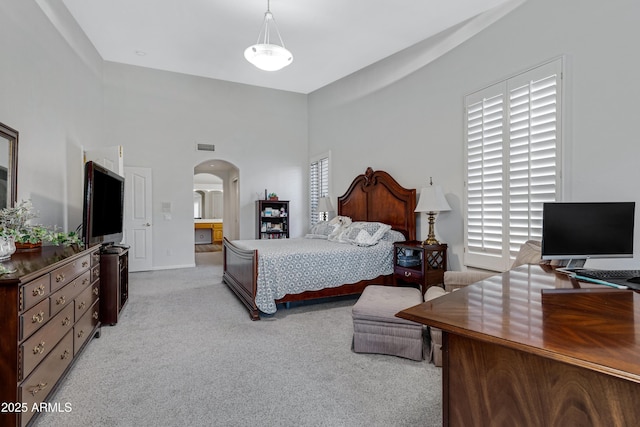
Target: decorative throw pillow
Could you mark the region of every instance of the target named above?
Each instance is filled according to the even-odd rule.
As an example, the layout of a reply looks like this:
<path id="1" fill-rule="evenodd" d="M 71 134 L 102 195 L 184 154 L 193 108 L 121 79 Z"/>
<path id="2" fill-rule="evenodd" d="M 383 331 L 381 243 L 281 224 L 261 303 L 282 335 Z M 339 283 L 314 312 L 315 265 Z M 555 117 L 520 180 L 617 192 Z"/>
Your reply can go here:
<path id="1" fill-rule="evenodd" d="M 382 236 L 381 240 L 390 242 L 390 243 L 406 241 L 407 240 L 405 236 L 401 232 L 394 230 L 389 230 Z"/>
<path id="2" fill-rule="evenodd" d="M 347 230 L 346 235 L 342 236 L 342 240 L 360 246 L 372 246 L 378 243 L 386 232 L 392 228 L 389 225 L 377 222 L 354 222 Z"/>
<path id="3" fill-rule="evenodd" d="M 309 232 L 310 235 L 324 236 L 325 238 L 331 234 L 336 226 L 335 224 L 331 224 L 327 221 L 320 221 L 313 226 L 312 226 Z"/>

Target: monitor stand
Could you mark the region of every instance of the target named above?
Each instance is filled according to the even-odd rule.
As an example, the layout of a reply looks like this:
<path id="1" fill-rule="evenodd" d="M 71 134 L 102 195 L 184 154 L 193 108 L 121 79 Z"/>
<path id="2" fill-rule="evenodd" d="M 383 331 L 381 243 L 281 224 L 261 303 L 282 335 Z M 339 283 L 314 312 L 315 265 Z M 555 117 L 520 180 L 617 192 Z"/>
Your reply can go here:
<path id="1" fill-rule="evenodd" d="M 583 268 L 586 262 L 586 257 L 585 259 L 581 258 L 578 258 L 574 259 L 566 260 L 566 264 L 565 262 L 561 262 L 558 266 L 561 271 L 569 272 L 574 270 L 578 270 Z"/>

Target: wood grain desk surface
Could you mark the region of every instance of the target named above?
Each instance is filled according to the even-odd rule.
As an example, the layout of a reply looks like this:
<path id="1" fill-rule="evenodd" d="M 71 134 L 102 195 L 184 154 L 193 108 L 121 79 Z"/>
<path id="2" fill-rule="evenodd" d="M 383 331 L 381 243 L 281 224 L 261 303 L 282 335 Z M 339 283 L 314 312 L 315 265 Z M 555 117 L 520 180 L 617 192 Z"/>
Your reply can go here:
<path id="1" fill-rule="evenodd" d="M 441 297 L 401 311 L 396 316 L 442 329 L 447 332 L 523 351 L 635 382 L 640 384 L 640 294 L 629 290 L 618 290 L 593 284 L 577 293 L 570 281 L 563 274 L 546 271 L 538 265 L 525 265 L 482 281 Z"/>

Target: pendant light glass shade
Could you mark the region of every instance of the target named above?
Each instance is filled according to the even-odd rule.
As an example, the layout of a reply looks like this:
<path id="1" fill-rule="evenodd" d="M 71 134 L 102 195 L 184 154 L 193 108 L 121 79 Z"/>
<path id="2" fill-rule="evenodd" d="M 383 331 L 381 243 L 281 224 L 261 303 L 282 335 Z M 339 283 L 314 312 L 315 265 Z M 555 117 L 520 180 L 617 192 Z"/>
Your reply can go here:
<path id="1" fill-rule="evenodd" d="M 292 63 L 293 59 L 292 53 L 285 48 L 273 16 L 269 9 L 269 1 L 268 6 L 265 16 L 262 28 L 259 34 L 257 43 L 249 47 L 244 51 L 244 55 L 247 60 L 258 68 L 265 71 L 277 71 Z M 271 30 L 275 33 L 281 45 L 271 43 Z"/>

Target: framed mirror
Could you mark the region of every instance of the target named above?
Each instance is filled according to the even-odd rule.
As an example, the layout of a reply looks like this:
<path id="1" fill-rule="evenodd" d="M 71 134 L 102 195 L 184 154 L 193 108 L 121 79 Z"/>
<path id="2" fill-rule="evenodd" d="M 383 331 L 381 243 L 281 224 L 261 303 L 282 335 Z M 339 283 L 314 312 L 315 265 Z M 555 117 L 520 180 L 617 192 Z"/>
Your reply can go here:
<path id="1" fill-rule="evenodd" d="M 14 207 L 17 199 L 17 194 L 18 136 L 18 131 L 0 123 L 0 209 L 7 207 Z"/>

